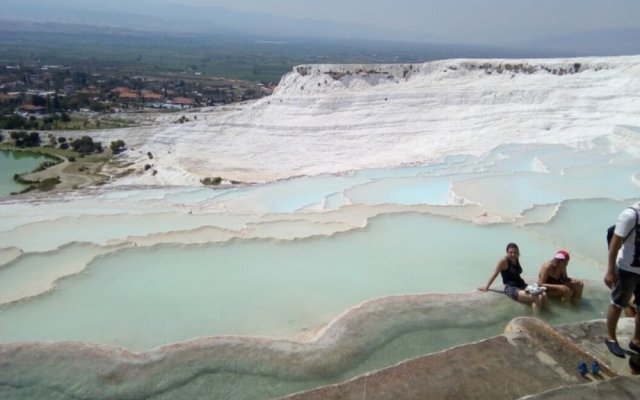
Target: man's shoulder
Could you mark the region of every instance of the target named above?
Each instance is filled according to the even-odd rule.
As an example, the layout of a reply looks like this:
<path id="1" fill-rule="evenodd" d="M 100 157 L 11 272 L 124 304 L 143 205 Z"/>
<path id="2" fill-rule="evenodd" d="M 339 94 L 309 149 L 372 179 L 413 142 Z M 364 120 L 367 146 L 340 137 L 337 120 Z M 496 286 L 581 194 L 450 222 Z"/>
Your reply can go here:
<path id="1" fill-rule="evenodd" d="M 640 211 L 640 203 L 637 203 L 632 206 L 626 208 L 621 212 L 620 217 L 631 217 L 636 218 L 636 216 Z"/>
<path id="2" fill-rule="evenodd" d="M 626 237 L 629 232 L 629 229 L 634 226 L 640 217 L 636 209 L 631 207 L 627 207 L 620 213 L 618 218 L 614 232 L 617 235 L 621 237 Z"/>

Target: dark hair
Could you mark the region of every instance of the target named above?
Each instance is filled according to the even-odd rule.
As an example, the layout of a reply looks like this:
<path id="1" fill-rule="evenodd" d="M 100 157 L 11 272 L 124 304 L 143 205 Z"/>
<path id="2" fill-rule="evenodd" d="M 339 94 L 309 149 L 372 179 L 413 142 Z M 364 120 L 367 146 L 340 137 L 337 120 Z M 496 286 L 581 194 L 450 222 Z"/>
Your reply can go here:
<path id="1" fill-rule="evenodd" d="M 640 374 L 640 356 L 636 355 L 632 355 L 629 360 L 629 366 L 632 374 L 636 375 Z"/>
<path id="2" fill-rule="evenodd" d="M 516 244 L 512 242 L 507 244 L 506 249 L 507 253 L 510 248 L 515 248 L 515 250 L 519 252 L 519 248 L 518 248 L 517 244 Z"/>

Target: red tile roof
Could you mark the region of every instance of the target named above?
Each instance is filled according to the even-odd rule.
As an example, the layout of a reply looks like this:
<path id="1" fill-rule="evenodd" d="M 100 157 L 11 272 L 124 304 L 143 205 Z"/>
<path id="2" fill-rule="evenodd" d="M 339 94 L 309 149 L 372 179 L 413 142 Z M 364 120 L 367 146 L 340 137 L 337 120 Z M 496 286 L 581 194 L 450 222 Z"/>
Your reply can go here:
<path id="1" fill-rule="evenodd" d="M 45 111 L 48 109 L 45 107 L 41 106 L 37 106 L 30 104 L 24 104 L 19 107 L 20 112 L 21 111 L 28 112 L 40 112 Z"/>
<path id="2" fill-rule="evenodd" d="M 193 100 L 185 97 L 177 97 L 172 100 L 173 105 L 174 104 L 183 105 L 194 105 L 195 103 Z"/>
<path id="3" fill-rule="evenodd" d="M 146 92 L 143 92 L 143 97 L 144 99 L 155 100 L 161 100 L 165 97 L 161 94 L 148 91 L 150 92 Z"/>
<path id="4" fill-rule="evenodd" d="M 137 93 L 131 92 L 119 92 L 119 98 L 132 99 L 136 99 L 140 97 Z"/>

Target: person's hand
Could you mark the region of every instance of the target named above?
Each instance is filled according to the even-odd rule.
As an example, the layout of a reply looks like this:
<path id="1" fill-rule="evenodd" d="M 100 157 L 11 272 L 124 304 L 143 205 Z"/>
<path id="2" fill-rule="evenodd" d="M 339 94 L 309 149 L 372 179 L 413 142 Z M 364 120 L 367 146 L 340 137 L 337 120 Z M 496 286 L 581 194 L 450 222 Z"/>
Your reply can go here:
<path id="1" fill-rule="evenodd" d="M 488 290 L 488 288 L 484 287 L 479 287 L 478 290 L 482 292 L 487 292 Z"/>
<path id="2" fill-rule="evenodd" d="M 611 272 L 607 272 L 604 279 L 604 282 L 607 287 L 612 288 L 616 281 L 616 278 L 615 273 Z"/>

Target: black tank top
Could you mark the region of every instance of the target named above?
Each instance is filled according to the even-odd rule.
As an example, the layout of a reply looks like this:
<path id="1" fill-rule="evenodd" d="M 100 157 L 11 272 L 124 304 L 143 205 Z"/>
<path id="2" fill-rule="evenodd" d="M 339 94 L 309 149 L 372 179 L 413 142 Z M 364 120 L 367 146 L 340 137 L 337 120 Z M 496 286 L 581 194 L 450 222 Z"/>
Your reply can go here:
<path id="1" fill-rule="evenodd" d="M 522 289 L 526 288 L 526 284 L 522 278 L 521 279 L 522 268 L 519 263 L 520 262 L 512 263 L 507 257 L 507 262 L 508 266 L 505 270 L 501 271 L 501 275 L 503 282 L 504 286 L 513 286 Z"/>

